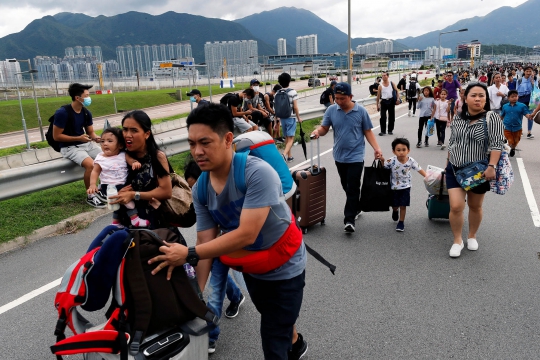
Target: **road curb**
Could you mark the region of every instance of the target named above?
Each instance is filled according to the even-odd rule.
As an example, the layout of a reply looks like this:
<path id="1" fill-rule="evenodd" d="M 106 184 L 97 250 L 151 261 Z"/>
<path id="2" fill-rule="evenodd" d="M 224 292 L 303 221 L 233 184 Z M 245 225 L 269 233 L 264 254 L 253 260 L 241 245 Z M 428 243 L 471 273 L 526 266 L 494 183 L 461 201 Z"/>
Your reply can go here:
<path id="1" fill-rule="evenodd" d="M 57 234 L 69 224 L 67 223 L 82 222 L 90 223 L 102 216 L 106 215 L 112 211 L 105 208 L 103 209 L 98 209 L 73 216 L 67 219 L 63 220 L 56 224 L 46 226 L 36 230 L 29 235 L 19 237 L 4 243 L 0 244 L 0 254 L 2 254 L 23 248 L 31 244 L 53 236 Z"/>

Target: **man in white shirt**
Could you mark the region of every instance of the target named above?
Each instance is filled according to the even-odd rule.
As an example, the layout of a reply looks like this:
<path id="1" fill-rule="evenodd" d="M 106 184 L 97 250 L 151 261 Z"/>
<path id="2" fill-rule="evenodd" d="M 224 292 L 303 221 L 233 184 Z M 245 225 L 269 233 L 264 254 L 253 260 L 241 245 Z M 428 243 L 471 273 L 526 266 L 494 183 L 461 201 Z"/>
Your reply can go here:
<path id="1" fill-rule="evenodd" d="M 509 90 L 507 86 L 501 83 L 502 79 L 500 73 L 495 73 L 493 76 L 493 84 L 488 88 L 488 92 L 490 101 L 490 109 L 500 115 L 501 110 L 502 106 L 501 103 L 505 98 L 506 100 Z"/>

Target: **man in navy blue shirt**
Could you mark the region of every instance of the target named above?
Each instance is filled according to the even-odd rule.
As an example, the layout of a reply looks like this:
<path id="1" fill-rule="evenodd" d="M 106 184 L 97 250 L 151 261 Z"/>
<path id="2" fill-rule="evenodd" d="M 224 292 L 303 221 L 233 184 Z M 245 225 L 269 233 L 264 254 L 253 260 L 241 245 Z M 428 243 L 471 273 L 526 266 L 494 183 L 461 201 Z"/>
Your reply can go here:
<path id="1" fill-rule="evenodd" d="M 93 160 L 101 151 L 101 147 L 95 144 L 100 142 L 100 137 L 96 135 L 93 128 L 92 114 L 85 108 L 91 104 L 91 99 L 89 94 L 89 90 L 93 86 L 74 83 L 69 86 L 68 92 L 72 99 L 71 105 L 63 106 L 56 111 L 54 116 L 53 131 L 53 137 L 59 144 L 61 154 L 66 158 L 74 162 L 85 169 L 84 178 L 84 183 L 87 190 L 90 185 L 90 176 L 94 165 Z M 104 195 L 99 192 L 96 194 L 92 194 L 87 196 L 87 203 L 92 206 L 98 208 L 104 208 L 106 200 Z"/>
<path id="2" fill-rule="evenodd" d="M 334 144 L 333 153 L 340 180 L 347 197 L 344 212 L 344 232 L 351 233 L 355 231 L 355 219 L 359 213 L 360 181 L 364 165 L 365 145 L 365 138 L 374 150 L 374 155 L 376 159 L 382 156 L 382 152 L 372 131 L 373 126 L 365 108 L 352 101 L 351 88 L 348 83 L 340 82 L 334 88 L 336 104 L 329 106 L 324 115 L 322 124 L 312 132 L 312 136 L 316 138 L 326 135 L 331 125 L 334 132 Z"/>

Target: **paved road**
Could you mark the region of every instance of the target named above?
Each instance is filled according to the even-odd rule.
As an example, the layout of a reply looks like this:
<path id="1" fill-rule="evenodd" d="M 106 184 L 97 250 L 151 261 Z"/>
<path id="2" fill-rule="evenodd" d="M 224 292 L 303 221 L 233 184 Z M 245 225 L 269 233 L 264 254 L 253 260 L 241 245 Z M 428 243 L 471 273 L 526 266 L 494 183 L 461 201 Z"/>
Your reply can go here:
<path id="1" fill-rule="evenodd" d="M 512 161 L 516 178 L 513 187 L 505 197 L 489 193 L 485 202 L 485 217 L 478 236 L 480 248 L 476 253 L 463 249 L 462 258 L 452 259 L 447 256 L 452 239 L 448 221 L 428 221 L 425 205 L 426 194 L 419 175 L 413 177 L 412 203 L 407 215 L 405 233 L 397 233 L 389 212 L 363 214 L 357 223 L 357 232 L 351 235 L 342 233 L 342 212 L 345 198 L 329 151 L 321 157 L 321 163 L 328 168 L 327 225 L 310 228 L 304 240 L 339 267 L 335 276 L 311 257 L 308 262 L 305 295 L 298 327 L 309 343 L 308 359 L 536 359 L 540 350 L 540 300 L 537 295 L 539 263 L 537 256 L 540 229 L 534 226 L 517 162 L 522 159 L 538 201 L 540 177 L 535 142 L 539 139 L 522 141 L 521 150 Z M 62 276 L 66 268 L 83 253 L 91 240 L 111 220 L 106 216 L 99 219 L 78 234 L 53 237 L 8 254 L 0 255 L 0 307 Z M 0 315 L 1 359 L 50 359 L 49 347 L 54 341 L 55 315 L 53 301 L 55 293 L 54 288 Z M 217 350 L 212 359 L 262 359 L 258 331 L 258 315 L 251 302 L 247 300 L 238 317 L 232 320 L 223 318 L 221 335 Z M 411 155 L 423 166 L 444 164 L 446 153 L 433 146 L 428 148 L 412 149 Z M 402 106 L 397 112 L 399 117 L 394 135 L 407 137 L 414 142 L 417 118 L 408 118 Z M 390 155 L 392 136 L 377 137 L 386 156 Z M 330 134 L 321 139 L 321 152 L 325 152 L 333 146 Z M 182 230 L 190 245 L 195 242 L 195 229 Z M 303 160 L 298 145 L 295 149 L 296 164 Z M 366 164 L 373 160 L 372 151 L 368 147 Z M 102 321 L 98 314 L 89 314 L 93 321 Z"/>
<path id="2" fill-rule="evenodd" d="M 151 118 L 161 118 L 188 113 L 192 107 L 190 101 L 183 101 L 181 102 L 144 109 Z M 10 147 L 25 144 L 25 139 L 22 131 L 18 131 L 6 134 L 0 134 L 0 148 Z M 104 116 L 94 118 L 94 128 L 101 129 L 106 118 L 114 126 L 120 125 L 123 114 L 116 115 Z M 372 79 L 366 79 L 363 84 L 357 85 L 355 81 L 353 89 L 357 92 L 355 98 L 364 98 L 369 96 L 368 86 L 372 83 Z M 302 99 L 312 99 L 311 104 L 319 106 L 319 95 L 324 90 L 318 89 L 313 92 L 303 93 L 299 93 Z M 30 143 L 41 141 L 41 136 L 38 128 L 28 129 L 28 134 Z M 297 90 L 307 89 L 307 79 L 300 81 L 291 82 L 291 87 Z M 212 96 L 213 102 L 218 102 L 223 94 Z M 314 107 L 309 103 L 309 107 L 304 107 L 302 102 L 300 110 Z M 48 122 L 45 126 L 44 131 L 47 130 Z M 267 86 L 267 90 L 270 91 L 270 86 Z M 397 74 L 392 77 L 397 79 Z M 48 117 L 42 120 L 47 121 Z M 260 87 L 264 90 L 264 85 Z"/>

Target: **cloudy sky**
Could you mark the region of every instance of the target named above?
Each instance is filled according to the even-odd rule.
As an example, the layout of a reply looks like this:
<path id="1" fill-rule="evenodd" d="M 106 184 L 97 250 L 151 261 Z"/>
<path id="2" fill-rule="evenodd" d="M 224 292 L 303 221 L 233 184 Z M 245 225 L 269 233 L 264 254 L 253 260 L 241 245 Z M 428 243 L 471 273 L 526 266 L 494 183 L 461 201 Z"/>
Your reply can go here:
<path id="1" fill-rule="evenodd" d="M 53 15 L 60 12 L 72 12 L 83 13 L 91 16 L 104 15 L 109 16 L 132 11 L 144 12 L 156 15 L 169 11 L 233 20 L 266 10 L 271 10 L 279 6 L 277 1 L 214 0 L 198 1 L 174 0 L 94 0 L 90 1 L 70 0 L 0 0 L 0 37 L 20 31 L 33 20 L 48 15 Z M 400 38 L 420 35 L 426 32 L 443 28 L 461 19 L 477 16 L 482 16 L 502 6 L 518 6 L 528 0 L 454 0 L 450 2 L 440 2 L 433 0 L 380 0 L 376 1 L 362 0 L 352 0 L 352 37 L 369 37 Z M 347 29 L 347 0 L 289 0 L 286 5 L 309 10 L 346 33 Z"/>

